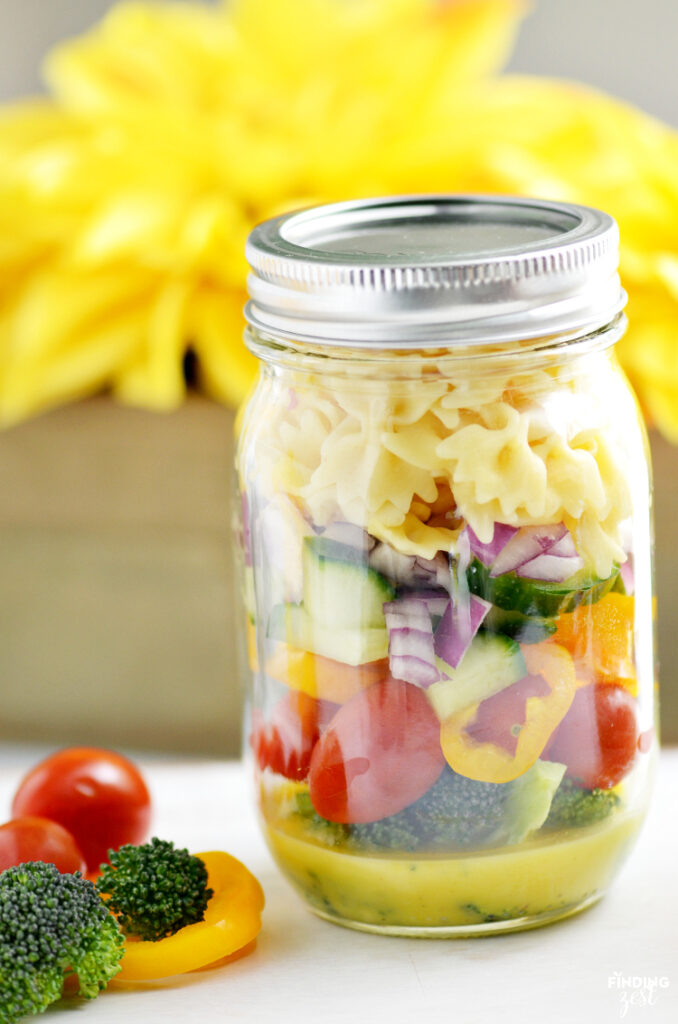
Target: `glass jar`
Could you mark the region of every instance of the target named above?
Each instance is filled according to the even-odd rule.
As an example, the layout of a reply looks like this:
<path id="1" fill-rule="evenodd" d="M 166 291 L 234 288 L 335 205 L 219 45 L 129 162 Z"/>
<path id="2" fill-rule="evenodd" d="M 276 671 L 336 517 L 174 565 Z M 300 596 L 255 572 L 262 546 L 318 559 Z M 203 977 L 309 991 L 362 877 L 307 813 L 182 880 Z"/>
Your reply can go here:
<path id="1" fill-rule="evenodd" d="M 248 737 L 263 830 L 278 866 L 317 914 L 338 923 L 379 933 L 436 936 L 475 935 L 532 927 L 570 915 L 600 899 L 634 841 L 646 810 L 655 752 L 650 486 L 645 437 L 634 398 L 611 349 L 623 330 L 624 295 L 617 276 L 617 228 L 609 216 L 586 208 L 532 200 L 431 196 L 373 200 L 322 207 L 268 221 L 251 234 L 247 345 L 261 360 L 261 377 L 242 418 L 237 465 L 242 513 L 243 591 L 247 614 L 250 714 Z"/>

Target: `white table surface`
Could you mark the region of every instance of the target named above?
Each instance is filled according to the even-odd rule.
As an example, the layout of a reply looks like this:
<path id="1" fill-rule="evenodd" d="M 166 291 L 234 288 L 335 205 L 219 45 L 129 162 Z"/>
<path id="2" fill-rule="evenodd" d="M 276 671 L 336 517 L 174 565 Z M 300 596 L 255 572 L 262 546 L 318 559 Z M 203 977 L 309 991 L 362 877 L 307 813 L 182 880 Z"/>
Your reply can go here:
<path id="1" fill-rule="evenodd" d="M 267 899 L 263 928 L 254 954 L 213 972 L 190 975 L 129 990 L 110 990 L 92 1003 L 48 1010 L 48 1017 L 76 1011 L 82 1024 L 115 1024 L 198 1021 L 207 1024 L 227 1021 L 300 1024 L 433 1022 L 440 1024 L 576 1024 L 622 1020 L 662 1024 L 678 1020 L 678 749 L 662 753 L 658 784 L 650 815 L 636 848 L 607 897 L 586 913 L 549 927 L 508 936 L 467 940 L 416 940 L 379 937 L 336 927 L 313 916 L 279 875 L 258 832 L 243 767 L 235 763 L 148 760 L 142 764 L 155 801 L 154 833 L 195 850 L 223 848 L 244 861 L 262 882 Z M 0 753 L 0 811 L 8 817 L 10 799 L 20 775 L 33 762 L 35 751 L 7 748 Z M 656 989 L 652 1004 L 623 1006 L 624 991 L 609 984 L 616 971 L 624 978 L 668 978 L 668 987 Z"/>

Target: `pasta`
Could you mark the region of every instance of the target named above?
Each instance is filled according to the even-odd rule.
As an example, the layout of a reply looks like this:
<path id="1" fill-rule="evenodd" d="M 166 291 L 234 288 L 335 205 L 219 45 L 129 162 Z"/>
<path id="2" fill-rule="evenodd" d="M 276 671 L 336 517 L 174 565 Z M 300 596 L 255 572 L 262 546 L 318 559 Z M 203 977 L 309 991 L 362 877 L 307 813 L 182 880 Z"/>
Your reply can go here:
<path id="1" fill-rule="evenodd" d="M 517 526 L 565 522 L 585 563 L 601 577 L 610 574 L 613 563 L 626 559 L 620 540 L 620 526 L 632 513 L 624 444 L 608 424 L 607 405 L 596 393 L 595 371 L 585 375 L 557 366 L 519 373 L 459 374 L 431 379 L 367 381 L 359 378 L 317 378 L 294 373 L 288 400 L 268 404 L 254 427 L 257 434 L 257 484 L 293 496 L 317 526 L 339 519 L 358 524 L 402 553 L 432 559 L 438 551 L 454 551 L 459 532 L 467 522 L 482 541 L 491 541 L 495 521 Z"/>

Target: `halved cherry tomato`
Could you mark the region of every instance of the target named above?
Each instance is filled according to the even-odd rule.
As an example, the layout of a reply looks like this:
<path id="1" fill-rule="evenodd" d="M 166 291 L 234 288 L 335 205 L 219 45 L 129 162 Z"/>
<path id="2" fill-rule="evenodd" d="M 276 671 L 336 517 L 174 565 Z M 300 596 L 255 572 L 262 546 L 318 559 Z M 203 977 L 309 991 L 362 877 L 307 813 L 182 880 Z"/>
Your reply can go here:
<path id="1" fill-rule="evenodd" d="M 36 765 L 20 783 L 12 805 L 12 816 L 21 817 L 28 815 L 44 817 L 59 823 L 71 833 L 84 857 L 90 872 L 94 872 L 107 857 L 109 848 L 116 849 L 126 843 L 140 844 L 147 836 L 151 811 L 149 792 L 139 770 L 127 758 L 110 751 L 86 747 L 61 750 Z"/>
<path id="2" fill-rule="evenodd" d="M 568 776 L 583 787 L 607 789 L 617 785 L 632 767 L 638 748 L 639 733 L 636 702 L 624 687 L 611 684 L 591 684 L 578 689 L 572 705 L 547 746 L 546 755 L 548 759 L 566 764 Z"/>
<path id="3" fill-rule="evenodd" d="M 321 731 L 330 721 L 339 706 L 327 701 L 317 701 L 301 691 L 291 691 L 278 701 L 274 708 L 270 722 L 265 721 L 259 712 L 255 713 L 251 741 L 255 757 L 261 770 L 267 768 L 292 780 L 301 781 L 307 777 L 313 749 L 320 736 Z"/>
<path id="4" fill-rule="evenodd" d="M 46 818 L 26 816 L 14 819 L 0 826 L 0 872 L 16 865 L 32 861 L 40 861 L 54 864 L 61 873 L 86 872 L 86 863 L 71 834 L 59 824 Z"/>
<path id="5" fill-rule="evenodd" d="M 359 693 L 340 708 L 315 746 L 310 762 L 309 783 L 311 802 L 320 815 L 335 822 L 350 823 L 372 822 L 401 811 L 423 795 L 439 777 L 444 767 L 444 760 L 439 741 L 440 725 L 422 689 L 405 682 L 390 679 L 377 683 Z"/>

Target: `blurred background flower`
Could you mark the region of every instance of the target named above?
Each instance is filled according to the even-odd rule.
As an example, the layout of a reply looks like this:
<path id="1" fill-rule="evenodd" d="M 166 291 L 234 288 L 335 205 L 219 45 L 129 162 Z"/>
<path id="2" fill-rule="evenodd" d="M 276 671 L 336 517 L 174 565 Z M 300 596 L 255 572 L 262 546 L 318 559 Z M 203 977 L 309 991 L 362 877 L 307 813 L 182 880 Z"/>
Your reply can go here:
<path id="1" fill-rule="evenodd" d="M 527 194 L 599 205 L 619 219 L 630 328 L 618 349 L 651 424 L 657 483 L 658 578 L 665 737 L 678 740 L 678 687 L 670 686 L 678 659 L 678 564 L 674 558 L 678 450 L 665 440 L 678 440 L 678 143 L 676 131 L 591 87 L 552 79 L 554 73 L 583 79 L 678 123 L 672 77 L 678 6 L 671 0 L 534 0 L 531 6 L 518 0 L 253 0 L 117 3 L 112 0 L 0 0 L 0 312 L 0 505 L 0 677 L 4 686 L 0 738 L 233 754 L 239 749 L 240 698 L 234 659 L 238 628 L 228 521 L 234 407 L 250 385 L 255 366 L 241 342 L 245 280 L 244 241 L 251 224 L 278 211 L 314 202 L 380 193 L 462 190 Z M 9 99 L 39 90 L 38 60 L 46 52 L 43 93 L 32 100 Z"/>
<path id="2" fill-rule="evenodd" d="M 51 98 L 6 107 L 0 123 L 0 423 L 9 424 L 54 404 L 107 388 L 125 402 L 160 409 L 173 409 L 184 399 L 187 377 L 223 403 L 236 404 L 247 390 L 255 368 L 240 339 L 245 276 L 244 239 L 252 224 L 278 211 L 312 202 L 390 192 L 467 191 L 518 193 L 582 202 L 606 209 L 618 219 L 622 234 L 622 275 L 629 294 L 630 330 L 618 350 L 649 418 L 668 436 L 678 441 L 678 134 L 627 105 L 583 87 L 540 78 L 500 75 L 526 5 L 516 0 L 233 0 L 215 5 L 121 3 L 86 35 L 55 48 L 45 65 Z"/>

